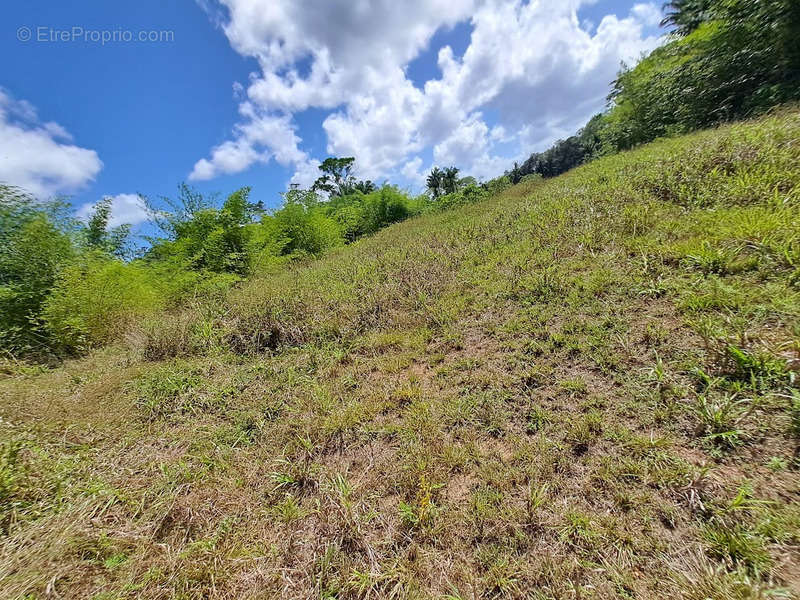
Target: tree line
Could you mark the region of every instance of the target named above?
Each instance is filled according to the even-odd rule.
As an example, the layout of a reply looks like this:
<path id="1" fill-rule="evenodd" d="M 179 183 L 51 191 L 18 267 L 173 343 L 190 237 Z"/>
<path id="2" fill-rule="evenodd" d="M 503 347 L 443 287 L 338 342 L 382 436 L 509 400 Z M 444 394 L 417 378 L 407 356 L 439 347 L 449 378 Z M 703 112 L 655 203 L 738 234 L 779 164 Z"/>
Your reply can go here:
<path id="1" fill-rule="evenodd" d="M 294 185 L 284 192 L 278 210 L 266 210 L 262 202 L 252 202 L 250 187 L 238 189 L 220 201 L 181 183 L 175 198 L 144 199 L 155 234 L 147 236 L 145 247 L 135 247 L 129 226 L 109 227 L 112 204 L 108 197 L 98 202 L 86 222 L 77 219 L 71 206 L 62 200 L 38 201 L 20 189 L 0 184 L 0 350 L 13 356 L 47 357 L 73 353 L 120 339 L 130 324 L 157 312 L 196 299 L 221 294 L 244 277 L 267 273 L 290 261 L 320 255 L 336 247 L 352 243 L 387 226 L 419 214 L 479 200 L 506 184 L 504 178 L 480 186 L 472 177 L 458 178 L 458 168 L 432 169 L 428 193 L 414 196 L 392 184 L 375 185 L 372 181 L 356 179 L 354 157 L 328 157 L 320 166 L 320 176 L 307 190 Z"/>
<path id="2" fill-rule="evenodd" d="M 675 0 L 664 5 L 665 17 L 661 24 L 669 30 L 667 43 L 656 49 L 632 68 L 623 67 L 611 87 L 606 111 L 595 116 L 573 136 L 557 142 L 546 151 L 532 154 L 521 164 L 516 163 L 506 174 L 514 184 L 531 173 L 550 178 L 597 157 L 626 150 L 661 137 L 681 134 L 733 120 L 756 116 L 777 105 L 800 99 L 800 3 L 795 0 Z"/>

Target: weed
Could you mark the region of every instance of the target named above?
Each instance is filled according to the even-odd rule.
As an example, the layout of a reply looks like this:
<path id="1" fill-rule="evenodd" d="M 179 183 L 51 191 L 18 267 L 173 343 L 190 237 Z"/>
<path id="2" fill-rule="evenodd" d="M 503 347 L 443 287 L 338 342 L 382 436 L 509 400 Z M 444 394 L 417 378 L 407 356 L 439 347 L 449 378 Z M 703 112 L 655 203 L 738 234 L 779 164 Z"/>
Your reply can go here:
<path id="1" fill-rule="evenodd" d="M 592 411 L 569 422 L 565 434 L 565 440 L 572 448 L 573 453 L 577 455 L 581 455 L 588 451 L 590 445 L 601 435 L 603 428 L 603 418 L 602 414 L 596 411 Z"/>
<path id="2" fill-rule="evenodd" d="M 717 522 L 713 522 L 703 526 L 702 535 L 707 545 L 707 550 L 711 557 L 729 561 L 734 566 L 739 566 L 747 570 L 750 575 L 757 576 L 769 568 L 772 562 L 765 546 L 765 541 L 762 536 L 740 524 L 731 525 Z"/>
<path id="3" fill-rule="evenodd" d="M 753 400 L 745 398 L 739 399 L 734 395 L 712 398 L 705 395 L 700 395 L 692 409 L 700 421 L 700 434 L 715 446 L 719 448 L 733 448 L 741 443 L 742 430 L 738 427 L 752 412 L 756 405 Z"/>
<path id="4" fill-rule="evenodd" d="M 270 508 L 281 523 L 289 524 L 306 516 L 310 511 L 305 510 L 295 496 L 287 492 L 281 501 L 274 505 Z"/>
<path id="5" fill-rule="evenodd" d="M 730 376 L 735 379 L 751 384 L 752 388 L 758 390 L 767 389 L 783 379 L 786 374 L 785 362 L 764 351 L 744 350 L 732 345 L 727 345 L 726 350 L 727 363 L 725 367 Z"/>
<path id="6" fill-rule="evenodd" d="M 532 434 L 541 430 L 549 423 L 552 422 L 552 417 L 548 411 L 538 406 L 531 406 L 527 412 L 526 427 L 527 432 Z"/>
<path id="7" fill-rule="evenodd" d="M 549 487 L 546 483 L 536 485 L 532 482 L 528 485 L 526 497 L 526 506 L 529 518 L 533 523 L 536 519 L 536 515 L 540 508 L 544 506 L 548 499 L 548 493 Z"/>
<path id="8" fill-rule="evenodd" d="M 766 465 L 769 469 L 776 472 L 780 471 L 785 470 L 789 467 L 789 462 L 785 459 L 781 457 L 775 456 L 771 456 Z"/>
<path id="9" fill-rule="evenodd" d="M 794 596 L 790 590 L 762 580 L 750 572 L 743 566 L 735 566 L 732 570 L 724 565 L 711 564 L 705 559 L 694 559 L 690 567 L 679 574 L 673 575 L 672 579 L 685 600 L 707 600 L 713 598 L 736 600 L 788 600 Z"/>
<path id="10" fill-rule="evenodd" d="M 316 474 L 316 466 L 309 460 L 293 460 L 285 458 L 275 460 L 275 464 L 278 470 L 272 471 L 269 476 L 273 483 L 272 491 L 285 491 L 291 489 L 302 491 L 306 491 L 313 488 L 317 485 Z"/>
<path id="11" fill-rule="evenodd" d="M 190 410 L 194 405 L 192 393 L 204 383 L 199 371 L 187 370 L 178 365 L 156 369 L 136 382 L 134 387 L 137 398 L 137 403 L 149 419 L 164 417 L 186 408 Z"/>
<path id="12" fill-rule="evenodd" d="M 733 248 L 721 248 L 713 247 L 709 241 L 705 240 L 699 247 L 691 253 L 687 254 L 684 260 L 684 264 L 689 268 L 697 269 L 706 275 L 713 274 L 725 274 L 729 271 L 732 261 L 740 250 Z"/>
<path id="13" fill-rule="evenodd" d="M 27 471 L 21 454 L 24 446 L 21 441 L 13 439 L 0 444 L 0 533 L 7 533 L 15 517 L 15 513 L 27 505 L 29 493 L 27 489 L 29 485 Z"/>
<path id="14" fill-rule="evenodd" d="M 588 387 L 584 379 L 580 377 L 576 377 L 563 380 L 559 383 L 560 387 L 572 396 L 582 396 L 586 394 Z"/>
<path id="15" fill-rule="evenodd" d="M 435 488 L 429 481 L 425 474 L 420 474 L 418 481 L 415 499 L 412 503 L 400 502 L 399 507 L 399 512 L 402 520 L 405 525 L 410 528 L 420 528 L 424 529 L 428 528 L 432 525 L 438 509 L 433 502 L 432 495 Z"/>
<path id="16" fill-rule="evenodd" d="M 600 540 L 600 534 L 596 525 L 588 515 L 574 511 L 570 511 L 565 515 L 565 519 L 558 531 L 559 537 L 562 541 L 574 546 L 587 549 L 593 548 Z"/>

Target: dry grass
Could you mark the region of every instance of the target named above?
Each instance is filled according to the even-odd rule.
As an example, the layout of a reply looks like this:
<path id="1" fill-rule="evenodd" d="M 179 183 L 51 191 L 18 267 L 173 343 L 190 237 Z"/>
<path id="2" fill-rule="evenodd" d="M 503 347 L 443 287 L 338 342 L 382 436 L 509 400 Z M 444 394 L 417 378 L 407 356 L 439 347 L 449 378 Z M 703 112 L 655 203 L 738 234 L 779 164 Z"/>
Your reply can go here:
<path id="1" fill-rule="evenodd" d="M 800 511 L 797 466 L 800 401 L 792 370 L 800 344 L 800 231 L 800 114 L 790 111 L 758 121 L 664 142 L 594 163 L 554 180 L 511 189 L 489 202 L 400 224 L 334 254 L 240 286 L 224 306 L 185 311 L 131 333 L 129 347 L 104 351 L 44 372 L 19 364 L 3 367 L 0 437 L 0 598 L 539 598 L 781 598 L 800 594 Z"/>

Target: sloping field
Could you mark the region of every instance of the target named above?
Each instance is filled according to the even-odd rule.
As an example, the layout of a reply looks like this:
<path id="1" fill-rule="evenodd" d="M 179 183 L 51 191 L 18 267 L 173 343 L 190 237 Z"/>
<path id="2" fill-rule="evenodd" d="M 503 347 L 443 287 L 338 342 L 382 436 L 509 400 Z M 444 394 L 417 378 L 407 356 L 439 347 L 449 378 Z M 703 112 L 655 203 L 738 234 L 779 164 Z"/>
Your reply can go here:
<path id="1" fill-rule="evenodd" d="M 217 305 L 194 305 L 130 332 L 129 343 L 50 370 L 10 365 L 0 381 L 0 597 L 5 598 L 713 598 L 780 598 L 800 595 L 800 394 L 795 377 L 800 359 L 800 112 L 789 110 L 766 118 L 655 144 L 591 163 L 556 179 L 518 185 L 490 201 L 410 220 L 320 259 L 245 283 Z"/>

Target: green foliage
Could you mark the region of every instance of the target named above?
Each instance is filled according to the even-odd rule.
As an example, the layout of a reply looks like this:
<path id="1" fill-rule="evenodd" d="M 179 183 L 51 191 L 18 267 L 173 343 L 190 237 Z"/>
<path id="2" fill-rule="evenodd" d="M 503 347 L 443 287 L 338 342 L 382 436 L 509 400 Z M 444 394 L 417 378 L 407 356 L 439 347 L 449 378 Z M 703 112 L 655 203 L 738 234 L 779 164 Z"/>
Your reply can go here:
<path id="1" fill-rule="evenodd" d="M 506 189 L 511 186 L 511 182 L 509 176 L 503 175 L 487 182 L 483 185 L 481 187 L 488 192 L 489 197 L 499 194 Z"/>
<path id="2" fill-rule="evenodd" d="M 613 103 L 602 135 L 609 146 L 616 150 L 626 149 L 655 138 L 705 127 L 724 121 L 760 113 L 777 104 L 800 98 L 799 79 L 800 55 L 796 42 L 800 27 L 800 10 L 795 2 L 783 0 L 765 3 L 742 0 L 713 0 L 704 2 L 680 2 L 684 7 L 668 19 L 677 24 L 684 35 L 657 49 L 633 69 L 622 70 L 609 97 Z"/>
<path id="3" fill-rule="evenodd" d="M 344 240 L 340 226 L 336 221 L 326 215 L 314 191 L 308 190 L 291 190 L 284 194 L 284 206 L 273 215 L 280 235 L 287 241 L 281 251 L 286 254 L 303 253 L 317 255 L 333 247 L 344 244 Z"/>
<path id="4" fill-rule="evenodd" d="M 6 534 L 9 528 L 13 510 L 23 504 L 25 483 L 27 473 L 20 455 L 23 447 L 19 441 L 14 440 L 0 442 L 0 534 Z"/>
<path id="5" fill-rule="evenodd" d="M 124 224 L 109 230 L 108 225 L 111 214 L 112 198 L 105 197 L 96 204 L 87 224 L 86 229 L 86 242 L 89 248 L 111 254 L 122 258 L 128 254 L 127 244 L 130 233 L 130 224 Z"/>
<path id="6" fill-rule="evenodd" d="M 581 164 L 589 153 L 581 142 L 580 134 L 556 142 L 550 149 L 542 153 L 534 153 L 517 169 L 516 173 L 512 170 L 512 183 L 515 176 L 518 180 L 526 175 L 534 173 L 546 177 L 553 177 Z"/>
<path id="7" fill-rule="evenodd" d="M 765 570 L 770 566 L 771 558 L 765 546 L 766 541 L 763 536 L 739 524 L 732 524 L 713 522 L 703 528 L 703 536 L 708 546 L 709 554 L 717 558 L 729 561 L 746 569 L 752 575 L 757 575 Z"/>
<path id="8" fill-rule="evenodd" d="M 87 255 L 61 272 L 50 294 L 44 303 L 42 317 L 47 330 L 57 346 L 74 351 L 118 340 L 130 325 L 164 308 L 166 304 L 165 293 L 159 289 L 152 272 L 140 263 L 127 264 L 116 260 L 112 260 L 98 252 Z"/>
<path id="9" fill-rule="evenodd" d="M 182 364 L 177 363 L 164 366 L 152 371 L 135 382 L 133 387 L 136 395 L 136 402 L 148 419 L 168 416 L 175 411 L 180 411 L 193 406 L 193 401 L 197 399 L 192 396 L 194 391 L 202 386 L 204 380 L 196 369 L 185 368 Z"/>
<path id="10" fill-rule="evenodd" d="M 664 4 L 666 11 L 665 16 L 661 23 L 661 27 L 672 27 L 672 33 L 679 35 L 687 35 L 699 27 L 708 17 L 708 12 L 711 5 L 711 0 L 673 0 Z"/>
<path id="11" fill-rule="evenodd" d="M 344 195 L 334 195 L 326 202 L 321 202 L 312 191 L 292 190 L 285 195 L 284 207 L 275 213 L 275 217 L 287 241 L 285 252 L 302 251 L 313 254 L 318 254 L 331 247 L 354 241 L 360 237 L 377 232 L 381 228 L 403 220 L 421 211 L 422 207 L 411 198 L 394 186 L 384 185 L 379 189 L 364 193 L 357 191 Z"/>
<path id="12" fill-rule="evenodd" d="M 248 262 L 248 274 L 263 274 L 281 265 L 285 260 L 282 255 L 289 242 L 289 238 L 277 219 L 268 215 L 263 215 L 258 224 L 248 226 L 248 235 L 245 246 L 245 251 Z"/>
<path id="13" fill-rule="evenodd" d="M 149 240 L 151 245 L 141 258 L 124 262 L 131 255 L 128 248 L 129 226 L 108 229 L 112 200 L 106 197 L 97 203 L 85 227 L 72 219 L 66 204 L 40 204 L 16 188 L 0 187 L 0 323 L 0 345 L 14 354 L 47 354 L 54 351 L 75 352 L 118 341 L 130 330 L 149 331 L 153 314 L 186 302 L 189 298 L 211 300 L 248 275 L 271 273 L 287 260 L 308 255 L 316 256 L 426 210 L 426 199 L 414 199 L 393 186 L 385 185 L 377 190 L 371 181 L 357 181 L 351 176 L 354 160 L 329 158 L 321 167 L 332 186 L 326 200 L 315 191 L 293 188 L 283 195 L 283 205 L 271 215 L 249 200 L 249 187 L 231 193 L 220 206 L 186 185 L 181 185 L 176 199 L 163 198 L 160 208 L 148 202 L 152 220 L 162 234 Z M 185 348 L 210 345 L 188 329 L 177 344 L 157 343 L 158 349 L 146 344 L 145 355 L 180 354 Z"/>
<path id="14" fill-rule="evenodd" d="M 210 202 L 184 184 L 180 187 L 177 200 L 173 202 L 165 199 L 172 210 L 159 210 L 151 207 L 151 211 L 155 216 L 156 223 L 167 236 L 162 238 L 151 239 L 152 246 L 146 257 L 153 261 L 172 261 L 196 271 L 210 271 L 216 273 L 232 273 L 243 275 L 247 273 L 249 266 L 248 246 L 255 216 L 262 211 L 261 205 L 249 203 L 250 188 L 243 188 L 229 195 L 220 209 L 213 208 Z"/>
<path id="15" fill-rule="evenodd" d="M 626 150 L 661 137 L 684 133 L 735 119 L 757 115 L 779 104 L 800 99 L 800 46 L 796 43 L 800 32 L 800 5 L 792 0 L 776 0 L 769 2 L 754 2 L 750 0 L 677 0 L 665 4 L 666 14 L 662 26 L 672 27 L 673 37 L 632 68 L 624 67 L 612 85 L 608 112 L 594 117 L 575 135 L 557 142 L 545 152 L 532 154 L 522 165 L 516 166 L 508 173 L 514 183 L 529 173 L 552 177 L 600 156 Z"/>
<path id="16" fill-rule="evenodd" d="M 741 430 L 739 428 L 740 423 L 749 415 L 754 406 L 752 400 L 746 399 L 738 399 L 734 396 L 718 398 L 712 398 L 705 396 L 699 396 L 694 410 L 700 421 L 701 431 L 707 440 L 719 448 L 733 448 L 740 443 Z"/>
<path id="17" fill-rule="evenodd" d="M 438 167 L 434 167 L 426 180 L 427 187 L 434 199 L 438 199 L 441 196 L 455 193 L 459 188 L 458 168 L 452 166 L 442 169 Z"/>
<path id="18" fill-rule="evenodd" d="M 349 191 L 354 182 L 352 172 L 355 165 L 355 157 L 327 157 L 318 168 L 324 174 L 316 180 L 312 187 L 312 191 L 322 191 L 327 193 L 332 196 L 337 196 L 346 195 Z"/>
<path id="19" fill-rule="evenodd" d="M 369 194 L 376 189 L 374 184 L 371 180 L 362 181 L 356 180 L 353 174 L 355 167 L 355 157 L 327 157 L 318 168 L 324 173 L 314 183 L 310 190 L 314 192 L 321 191 L 326 193 L 330 199 L 356 193 Z"/>
<path id="20" fill-rule="evenodd" d="M 436 202 L 435 206 L 439 209 L 447 209 L 477 202 L 486 199 L 492 195 L 488 190 L 480 186 L 474 184 L 470 184 L 454 192 L 440 196 Z"/>
<path id="21" fill-rule="evenodd" d="M 786 378 L 786 366 L 784 361 L 763 350 L 747 350 L 729 344 L 726 348 L 726 356 L 731 378 L 750 383 L 754 389 L 758 390 L 768 388 Z"/>
<path id="22" fill-rule="evenodd" d="M 16 353 L 45 353 L 47 346 L 47 338 L 39 318 L 42 306 L 61 269 L 72 259 L 76 251 L 74 242 L 75 224 L 65 216 L 65 205 L 56 202 L 47 204 L 39 203 L 20 190 L 6 186 L 0 186 L 0 346 Z"/>
<path id="23" fill-rule="evenodd" d="M 367 233 L 373 233 L 386 226 L 406 219 L 411 212 L 408 203 L 408 198 L 396 189 L 389 186 L 384 186 L 380 190 L 365 197 L 365 229 Z"/>

